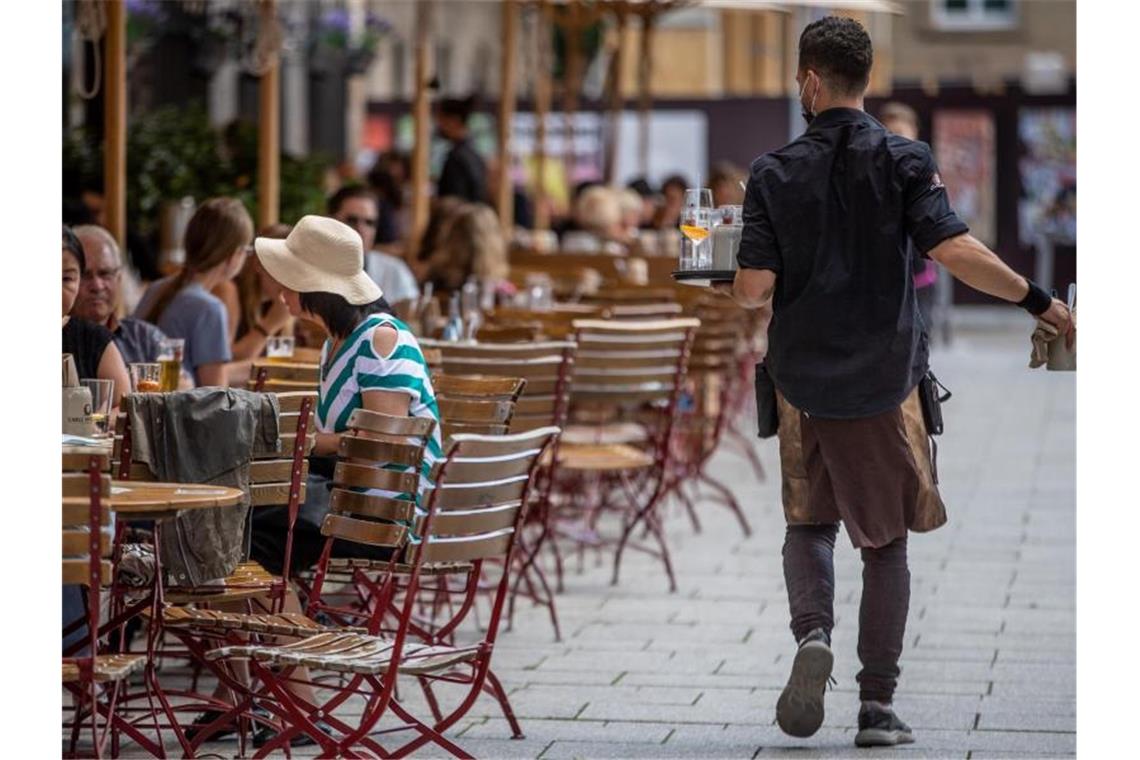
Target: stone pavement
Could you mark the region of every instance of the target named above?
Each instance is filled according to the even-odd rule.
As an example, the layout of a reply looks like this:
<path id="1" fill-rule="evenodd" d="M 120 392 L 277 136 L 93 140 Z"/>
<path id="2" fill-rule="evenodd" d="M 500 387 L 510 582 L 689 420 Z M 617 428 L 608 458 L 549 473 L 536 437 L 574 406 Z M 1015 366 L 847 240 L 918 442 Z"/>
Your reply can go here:
<path id="1" fill-rule="evenodd" d="M 951 522 L 939 531 L 911 538 L 912 601 L 896 707 L 915 730 L 918 743 L 885 754 L 853 748 L 857 702 L 855 641 L 861 578 L 859 557 L 842 534 L 837 545 L 837 625 L 834 635 L 837 687 L 827 695 L 827 717 L 820 733 L 804 741 L 784 736 L 774 724 L 774 707 L 793 653 L 780 561 L 783 528 L 775 442 L 757 444 L 769 478 L 758 483 L 740 456 L 724 451 L 714 460 L 713 471 L 734 487 L 755 531 L 747 540 L 723 508 L 703 500 L 698 506 L 704 532 L 695 535 L 680 511 L 670 511 L 669 523 L 680 591 L 671 595 L 656 561 L 630 553 L 618 587 L 609 586 L 610 563 L 587 554 L 583 574 L 569 573 L 566 592 L 558 598 L 565 640 L 555 644 L 544 609 L 520 605 L 513 630 L 500 636 L 493 663 L 523 724 L 526 739 L 513 742 L 495 703 L 483 697 L 468 719 L 449 734 L 478 757 L 592 758 L 597 757 L 870 757 L 887 754 L 929 758 L 1043 757 L 1075 754 L 1075 376 L 1027 369 L 1029 322 L 1009 310 L 1001 320 L 985 319 L 958 334 L 956 345 L 935 355 L 934 370 L 955 395 L 945 408 L 947 431 L 939 443 L 939 472 Z M 236 743 L 210 744 L 207 750 L 232 757 Z"/>

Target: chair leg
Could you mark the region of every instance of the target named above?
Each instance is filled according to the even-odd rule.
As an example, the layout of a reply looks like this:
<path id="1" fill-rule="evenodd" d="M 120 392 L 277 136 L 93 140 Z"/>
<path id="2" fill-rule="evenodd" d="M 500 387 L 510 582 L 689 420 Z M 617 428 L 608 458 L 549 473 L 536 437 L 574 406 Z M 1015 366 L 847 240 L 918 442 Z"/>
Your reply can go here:
<path id="1" fill-rule="evenodd" d="M 693 527 L 694 532 L 698 534 L 702 532 L 701 525 L 697 516 L 695 507 L 691 498 L 686 494 L 682 488 L 677 488 L 676 491 L 678 497 L 684 506 L 688 514 L 691 523 Z"/>
<path id="2" fill-rule="evenodd" d="M 429 707 L 434 721 L 439 724 L 443 719 L 443 715 L 440 709 L 437 697 L 436 697 L 428 679 L 421 676 L 417 678 Z"/>
<path id="3" fill-rule="evenodd" d="M 743 533 L 745 537 L 749 537 L 753 534 L 749 523 L 742 510 L 737 499 L 729 488 L 702 470 L 697 474 L 700 481 L 706 483 L 716 490 L 725 504 L 734 514 L 740 524 Z"/>
<path id="4" fill-rule="evenodd" d="M 519 740 L 526 738 L 514 713 L 505 690 L 493 671 L 488 668 L 486 680 L 483 688 L 491 694 L 497 700 L 512 731 L 512 739 Z"/>
<path id="5" fill-rule="evenodd" d="M 659 556 L 664 563 L 669 583 L 669 592 L 675 592 L 677 588 L 670 557 L 664 535 L 659 522 L 654 512 L 662 498 L 664 488 L 658 488 L 647 504 L 637 512 L 633 519 L 627 522 L 617 546 L 614 559 L 614 568 L 611 585 L 617 585 L 619 578 L 621 561 L 624 550 L 635 527 L 640 521 L 645 520 L 657 539 L 661 549 Z"/>

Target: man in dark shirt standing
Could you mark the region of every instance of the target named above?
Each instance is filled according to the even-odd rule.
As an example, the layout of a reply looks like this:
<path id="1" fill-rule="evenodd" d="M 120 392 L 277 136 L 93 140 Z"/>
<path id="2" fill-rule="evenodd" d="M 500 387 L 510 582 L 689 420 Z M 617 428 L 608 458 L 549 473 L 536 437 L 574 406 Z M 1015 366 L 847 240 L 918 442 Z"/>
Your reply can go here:
<path id="1" fill-rule="evenodd" d="M 732 296 L 744 307 L 773 309 L 766 366 L 777 392 L 784 511 L 788 524 L 783 551 L 792 627 L 798 646 L 789 681 L 777 704 L 777 724 L 791 736 L 811 736 L 823 722 L 823 695 L 831 673 L 834 582 L 833 549 L 840 520 L 863 558 L 863 590 L 859 621 L 860 699 L 856 745 L 881 746 L 913 742 L 913 734 L 891 709 L 909 604 L 908 531 L 930 531 L 946 521 L 916 387 L 927 370 L 927 345 L 917 313 L 912 260 L 906 241 L 972 288 L 1020 305 L 1072 338 L 1072 323 L 1066 306 L 1012 270 L 973 237 L 951 209 L 928 145 L 892 135 L 862 110 L 872 62 L 871 40 L 861 25 L 850 18 L 826 17 L 807 26 L 800 37 L 797 80 L 808 129 L 803 136 L 753 162 L 745 196 L 743 233 Z"/>
<path id="2" fill-rule="evenodd" d="M 468 140 L 468 122 L 472 107 L 472 100 L 449 98 L 440 102 L 437 111 L 437 126 L 439 133 L 453 145 L 445 159 L 437 185 L 437 197 L 455 196 L 470 202 L 487 203 L 487 180 L 485 163 Z"/>

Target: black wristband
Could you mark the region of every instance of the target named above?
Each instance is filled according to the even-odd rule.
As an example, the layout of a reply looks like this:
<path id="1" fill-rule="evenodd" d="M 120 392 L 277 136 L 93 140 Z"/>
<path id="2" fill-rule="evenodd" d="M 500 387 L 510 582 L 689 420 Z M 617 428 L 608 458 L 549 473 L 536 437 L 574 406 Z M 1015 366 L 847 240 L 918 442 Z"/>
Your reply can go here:
<path id="1" fill-rule="evenodd" d="M 1016 305 L 1023 308 L 1031 314 L 1035 316 L 1042 314 L 1049 309 L 1052 303 L 1052 298 L 1049 293 L 1032 281 L 1027 280 L 1029 288 L 1027 296 Z"/>

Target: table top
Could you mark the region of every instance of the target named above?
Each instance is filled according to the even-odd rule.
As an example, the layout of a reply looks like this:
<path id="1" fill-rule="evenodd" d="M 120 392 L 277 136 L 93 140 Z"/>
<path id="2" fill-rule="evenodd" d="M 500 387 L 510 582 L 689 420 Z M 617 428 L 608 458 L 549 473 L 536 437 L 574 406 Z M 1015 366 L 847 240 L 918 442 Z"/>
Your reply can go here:
<path id="1" fill-rule="evenodd" d="M 239 489 L 214 485 L 123 481 L 113 480 L 108 507 L 115 513 L 130 516 L 144 515 L 158 518 L 172 516 L 183 510 L 216 508 L 234 506 L 242 500 L 243 492 Z M 72 500 L 77 504 L 87 504 L 87 497 L 64 498 L 64 504 Z"/>
<path id="2" fill-rule="evenodd" d="M 112 480 L 111 507 L 113 511 L 122 513 L 214 508 L 233 506 L 239 503 L 244 496 L 241 489 L 215 485 L 122 481 Z"/>

